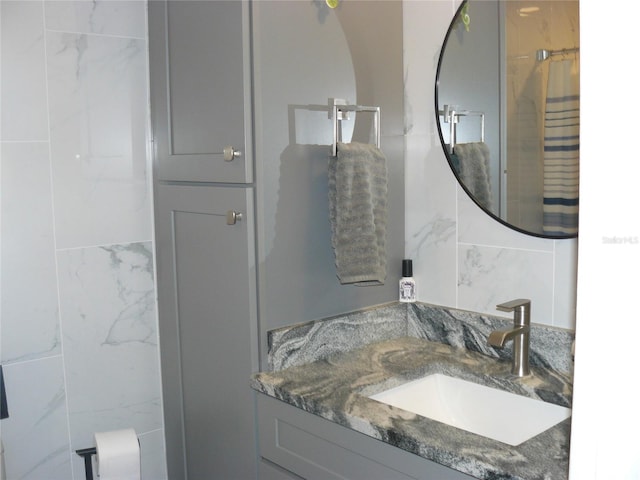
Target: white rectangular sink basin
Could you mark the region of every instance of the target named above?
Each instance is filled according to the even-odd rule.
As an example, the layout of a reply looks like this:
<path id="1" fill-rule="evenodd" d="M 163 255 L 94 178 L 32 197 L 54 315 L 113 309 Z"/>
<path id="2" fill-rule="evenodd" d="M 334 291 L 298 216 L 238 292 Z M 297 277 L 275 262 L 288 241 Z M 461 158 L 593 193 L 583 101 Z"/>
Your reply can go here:
<path id="1" fill-rule="evenodd" d="M 516 446 L 554 426 L 571 415 L 571 409 L 441 374 L 433 374 L 371 396 L 370 398 L 443 423 L 511 445 Z"/>

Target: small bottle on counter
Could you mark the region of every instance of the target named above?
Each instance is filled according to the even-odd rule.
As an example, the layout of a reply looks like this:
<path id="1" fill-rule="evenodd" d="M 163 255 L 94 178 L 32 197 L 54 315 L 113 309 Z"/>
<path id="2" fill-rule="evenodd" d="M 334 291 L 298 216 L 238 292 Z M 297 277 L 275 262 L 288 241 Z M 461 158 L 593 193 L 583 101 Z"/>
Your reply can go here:
<path id="1" fill-rule="evenodd" d="M 416 283 L 412 275 L 412 260 L 408 259 L 404 259 L 402 263 L 402 277 L 399 282 L 399 301 L 407 303 L 416 301 Z"/>

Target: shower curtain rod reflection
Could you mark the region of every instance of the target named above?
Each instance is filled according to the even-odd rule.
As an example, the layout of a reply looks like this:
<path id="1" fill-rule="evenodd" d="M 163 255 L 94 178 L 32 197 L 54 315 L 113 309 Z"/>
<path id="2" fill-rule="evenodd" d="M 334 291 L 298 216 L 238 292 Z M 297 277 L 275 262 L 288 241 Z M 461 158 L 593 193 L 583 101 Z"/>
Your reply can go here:
<path id="1" fill-rule="evenodd" d="M 557 50 L 540 49 L 536 51 L 536 61 L 542 61 L 546 60 L 552 56 L 559 55 L 575 53 L 579 53 L 579 47 L 575 47 L 573 48 L 569 48 Z"/>

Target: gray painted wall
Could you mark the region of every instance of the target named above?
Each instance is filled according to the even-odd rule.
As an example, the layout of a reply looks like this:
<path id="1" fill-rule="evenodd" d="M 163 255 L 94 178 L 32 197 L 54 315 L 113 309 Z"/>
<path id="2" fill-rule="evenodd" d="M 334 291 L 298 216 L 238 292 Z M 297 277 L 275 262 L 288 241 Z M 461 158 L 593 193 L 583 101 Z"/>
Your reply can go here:
<path id="1" fill-rule="evenodd" d="M 259 312 L 264 361 L 265 331 L 285 325 L 321 318 L 397 299 L 397 292 L 404 246 L 404 168 L 402 36 L 402 2 L 343 2 L 333 11 L 323 2 L 254 2 L 253 9 L 255 97 L 255 145 L 258 234 Z M 328 98 L 345 98 L 351 103 L 380 106 L 382 122 L 381 148 L 387 157 L 389 176 L 389 218 L 387 244 L 387 278 L 384 286 L 360 287 L 340 284 L 336 274 L 329 225 L 327 168 L 332 138 L 332 123 L 328 118 L 326 106 Z M 367 114 L 360 114 L 355 121 L 354 141 L 367 142 L 373 118 Z M 344 130 L 345 140 L 352 129 L 352 125 Z"/>

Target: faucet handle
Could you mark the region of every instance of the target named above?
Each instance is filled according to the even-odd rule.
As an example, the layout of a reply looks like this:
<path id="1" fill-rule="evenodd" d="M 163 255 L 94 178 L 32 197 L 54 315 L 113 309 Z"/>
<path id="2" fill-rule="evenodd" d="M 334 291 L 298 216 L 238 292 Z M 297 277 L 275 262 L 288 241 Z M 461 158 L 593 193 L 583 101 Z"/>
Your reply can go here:
<path id="1" fill-rule="evenodd" d="M 514 313 L 514 326 L 528 326 L 530 323 L 531 301 L 530 299 L 516 299 L 498 305 L 495 307 L 499 310 L 508 312 L 513 311 Z"/>
<path id="2" fill-rule="evenodd" d="M 499 303 L 496 307 L 498 310 L 510 312 L 520 307 L 526 307 L 524 308 L 530 307 L 531 301 L 530 299 L 516 299 L 500 304 Z"/>

